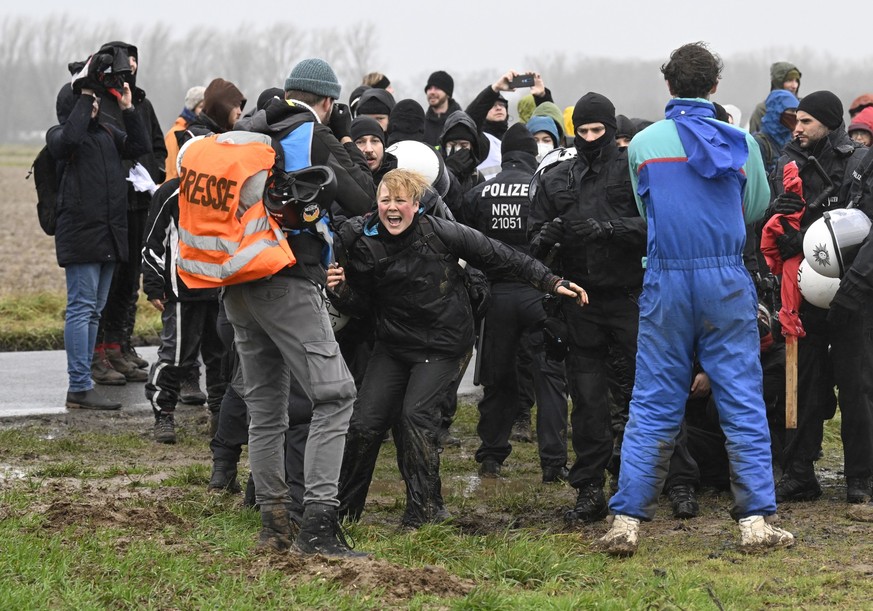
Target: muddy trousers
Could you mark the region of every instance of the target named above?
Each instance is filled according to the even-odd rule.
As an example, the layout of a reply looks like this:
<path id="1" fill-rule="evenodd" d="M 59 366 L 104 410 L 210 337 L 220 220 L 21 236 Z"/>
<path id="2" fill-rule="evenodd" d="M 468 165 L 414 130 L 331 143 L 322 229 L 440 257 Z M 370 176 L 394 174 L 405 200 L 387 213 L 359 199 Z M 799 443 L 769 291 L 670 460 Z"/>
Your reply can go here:
<path id="1" fill-rule="evenodd" d="M 841 435 L 844 452 L 844 470 L 846 478 L 866 478 L 873 475 L 873 415 L 871 411 L 871 394 L 868 386 L 873 366 L 868 349 L 873 331 L 873 306 L 864 306 L 842 325 L 832 325 L 826 321 L 827 311 L 804 302 L 799 310 L 807 335 L 798 342 L 798 429 L 787 433 L 786 462 L 786 474 L 801 479 L 812 477 L 814 470 L 813 464 L 821 447 L 824 421 L 832 417 L 835 409 L 834 384 L 838 389 L 838 401 L 841 413 Z"/>
<path id="2" fill-rule="evenodd" d="M 224 292 L 224 303 L 228 319 L 232 324 L 244 385 L 243 395 L 249 412 L 249 448 L 250 464 L 256 488 L 256 502 L 262 507 L 290 501 L 285 475 L 284 444 L 289 422 L 287 409 L 291 375 L 297 379 L 313 406 L 311 425 L 304 456 L 305 505 L 314 502 L 337 506 L 337 487 L 344 443 L 356 393 L 353 379 L 342 358 L 331 327 L 326 302 L 320 287 L 305 278 L 292 276 L 274 276 L 269 279 L 227 287 Z"/>
<path id="3" fill-rule="evenodd" d="M 441 415 L 440 402 L 457 374 L 459 357 L 425 362 L 413 362 L 394 356 L 377 343 L 372 356 L 355 406 L 348 433 L 340 480 L 340 514 L 351 519 L 358 519 L 363 511 L 383 437 L 389 429 L 394 429 L 398 466 L 406 486 L 407 508 L 402 522 L 415 526 L 431 521 L 442 507 L 439 450 L 437 441 Z"/>
<path id="4" fill-rule="evenodd" d="M 157 416 L 158 411 L 171 412 L 175 410 L 181 384 L 188 372 L 197 362 L 198 355 L 202 355 L 206 371 L 207 403 L 211 411 L 218 411 L 227 383 L 222 371 L 224 347 L 217 330 L 218 302 L 214 300 L 166 302 L 162 317 L 161 344 L 157 354 L 159 359 L 152 365 L 145 387 L 146 398 L 150 401 Z"/>
<path id="5" fill-rule="evenodd" d="M 537 406 L 537 429 L 541 467 L 565 467 L 567 459 L 566 433 L 567 429 L 567 405 L 563 364 L 546 359 L 543 347 L 541 326 L 546 317 L 542 304 L 543 294 L 532 287 L 515 282 L 500 282 L 492 285 L 490 305 L 485 318 L 485 335 L 482 347 L 480 378 L 484 386 L 484 395 L 478 406 L 480 416 L 477 430 L 481 443 L 475 457 L 477 461 L 494 460 L 502 464 L 511 452 L 510 436 L 520 401 L 520 391 L 517 373 L 518 355 L 524 335 L 529 334 L 532 359 L 529 373 L 533 380 Z"/>

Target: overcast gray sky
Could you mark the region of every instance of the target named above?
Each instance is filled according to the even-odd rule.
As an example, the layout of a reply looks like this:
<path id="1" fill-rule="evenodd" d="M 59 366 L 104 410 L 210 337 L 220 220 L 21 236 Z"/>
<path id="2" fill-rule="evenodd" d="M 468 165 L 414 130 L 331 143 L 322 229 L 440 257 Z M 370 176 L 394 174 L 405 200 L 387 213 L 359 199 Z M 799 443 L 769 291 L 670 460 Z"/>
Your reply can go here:
<path id="1" fill-rule="evenodd" d="M 152 0 L 113 2 L 86 0 L 23 0 L 12 11 L 5 7 L 3 15 L 44 17 L 66 13 L 79 19 L 110 20 L 131 25 L 174 24 L 177 32 L 202 25 L 232 31 L 238 23 L 289 22 L 301 27 L 325 28 L 333 26 L 345 28 L 372 21 L 382 37 L 376 55 L 381 65 L 374 67 L 397 79 L 439 67 L 451 71 L 494 65 L 526 71 L 526 58 L 563 52 L 573 59 L 583 56 L 666 58 L 670 50 L 686 42 L 705 40 L 723 57 L 744 52 L 764 52 L 764 62 L 785 59 L 792 49 L 815 43 L 822 52 L 838 58 L 858 58 L 872 55 L 866 36 L 850 36 L 852 20 L 863 11 L 864 4 L 835 0 L 823 4 L 806 1 L 780 2 L 741 0 L 718 2 L 703 0 L 615 0 L 611 2 L 507 0 L 480 2 L 473 0 L 438 0 L 431 2 L 368 0 L 319 0 L 308 3 L 268 0 L 207 0 L 199 2 Z"/>

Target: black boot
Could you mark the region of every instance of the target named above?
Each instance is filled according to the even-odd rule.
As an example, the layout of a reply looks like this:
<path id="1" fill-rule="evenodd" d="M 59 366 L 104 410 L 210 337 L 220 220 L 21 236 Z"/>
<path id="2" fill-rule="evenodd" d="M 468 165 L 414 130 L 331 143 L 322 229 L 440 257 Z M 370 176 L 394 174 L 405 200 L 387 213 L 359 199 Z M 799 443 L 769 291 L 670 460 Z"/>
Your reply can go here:
<path id="1" fill-rule="evenodd" d="M 871 500 L 871 477 L 862 478 L 852 477 L 846 477 L 847 489 L 847 503 L 852 504 L 862 504 Z"/>
<path id="2" fill-rule="evenodd" d="M 251 473 L 250 473 L 245 491 L 243 502 L 243 506 L 247 508 L 253 508 L 257 509 L 258 507 L 256 500 L 254 479 Z"/>
<path id="3" fill-rule="evenodd" d="M 309 503 L 305 508 L 302 523 L 296 541 L 296 548 L 301 552 L 307 554 L 321 554 L 328 556 L 359 558 L 368 557 L 366 553 L 353 551 L 347 543 L 337 519 L 337 512 L 334 507 L 320 503 Z"/>
<path id="4" fill-rule="evenodd" d="M 810 468 L 803 471 L 789 468 L 775 486 L 775 498 L 777 503 L 792 501 L 809 501 L 814 500 L 820 497 L 822 493 L 821 487 L 814 472 Z"/>
<path id="5" fill-rule="evenodd" d="M 699 516 L 699 504 L 695 496 L 693 486 L 686 484 L 677 484 L 668 489 L 667 494 L 671 502 L 673 517 L 680 519 L 687 519 Z"/>
<path id="6" fill-rule="evenodd" d="M 262 525 L 256 549 L 260 551 L 267 551 L 272 550 L 282 552 L 287 551 L 291 548 L 296 530 L 292 525 L 287 507 L 284 503 L 274 503 L 265 507 L 261 506 L 260 512 Z"/>
<path id="7" fill-rule="evenodd" d="M 596 522 L 604 519 L 609 511 L 603 490 L 603 483 L 591 481 L 584 484 L 578 489 L 577 501 L 574 509 L 567 511 L 564 518 L 569 522 L 576 521 L 589 522 Z"/>
<path id="8" fill-rule="evenodd" d="M 217 492 L 224 491 L 232 493 L 241 493 L 241 487 L 237 479 L 237 464 L 226 461 L 218 460 L 213 463 L 211 478 L 208 487 L 209 491 Z"/>

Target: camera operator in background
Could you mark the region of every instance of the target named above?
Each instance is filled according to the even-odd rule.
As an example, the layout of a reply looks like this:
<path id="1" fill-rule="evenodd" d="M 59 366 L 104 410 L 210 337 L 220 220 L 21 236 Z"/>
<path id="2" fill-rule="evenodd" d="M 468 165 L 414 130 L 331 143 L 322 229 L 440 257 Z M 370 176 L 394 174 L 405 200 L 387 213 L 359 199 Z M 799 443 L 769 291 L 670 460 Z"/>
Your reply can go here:
<path id="1" fill-rule="evenodd" d="M 108 400 L 94 390 L 91 375 L 91 356 L 94 350 L 101 313 L 107 297 L 116 264 L 127 261 L 130 251 L 128 241 L 126 172 L 121 161 L 145 154 L 150 150 L 146 131 L 140 114 L 135 111 L 129 84 L 106 74 L 112 58 L 100 53 L 85 61 L 71 64 L 72 84 L 64 85 L 58 94 L 56 108 L 60 124 L 48 130 L 46 139 L 51 155 L 64 166 L 58 190 L 57 225 L 55 242 L 58 264 L 65 269 L 67 292 L 64 334 L 69 380 L 66 407 L 112 411 L 121 407 L 120 403 Z M 116 106 L 123 122 L 123 130 L 103 121 L 100 108 L 104 104 Z"/>

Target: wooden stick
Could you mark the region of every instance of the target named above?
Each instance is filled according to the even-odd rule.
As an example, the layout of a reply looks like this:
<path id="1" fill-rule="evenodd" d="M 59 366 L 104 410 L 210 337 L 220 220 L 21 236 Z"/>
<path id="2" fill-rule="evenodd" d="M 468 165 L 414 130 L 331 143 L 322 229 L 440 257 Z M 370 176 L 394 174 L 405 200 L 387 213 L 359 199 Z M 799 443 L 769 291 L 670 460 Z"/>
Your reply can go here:
<path id="1" fill-rule="evenodd" d="M 798 338 L 793 336 L 788 336 L 786 339 L 786 394 L 785 401 L 786 411 L 785 415 L 786 423 L 786 429 L 797 429 L 797 370 L 798 348 Z"/>

